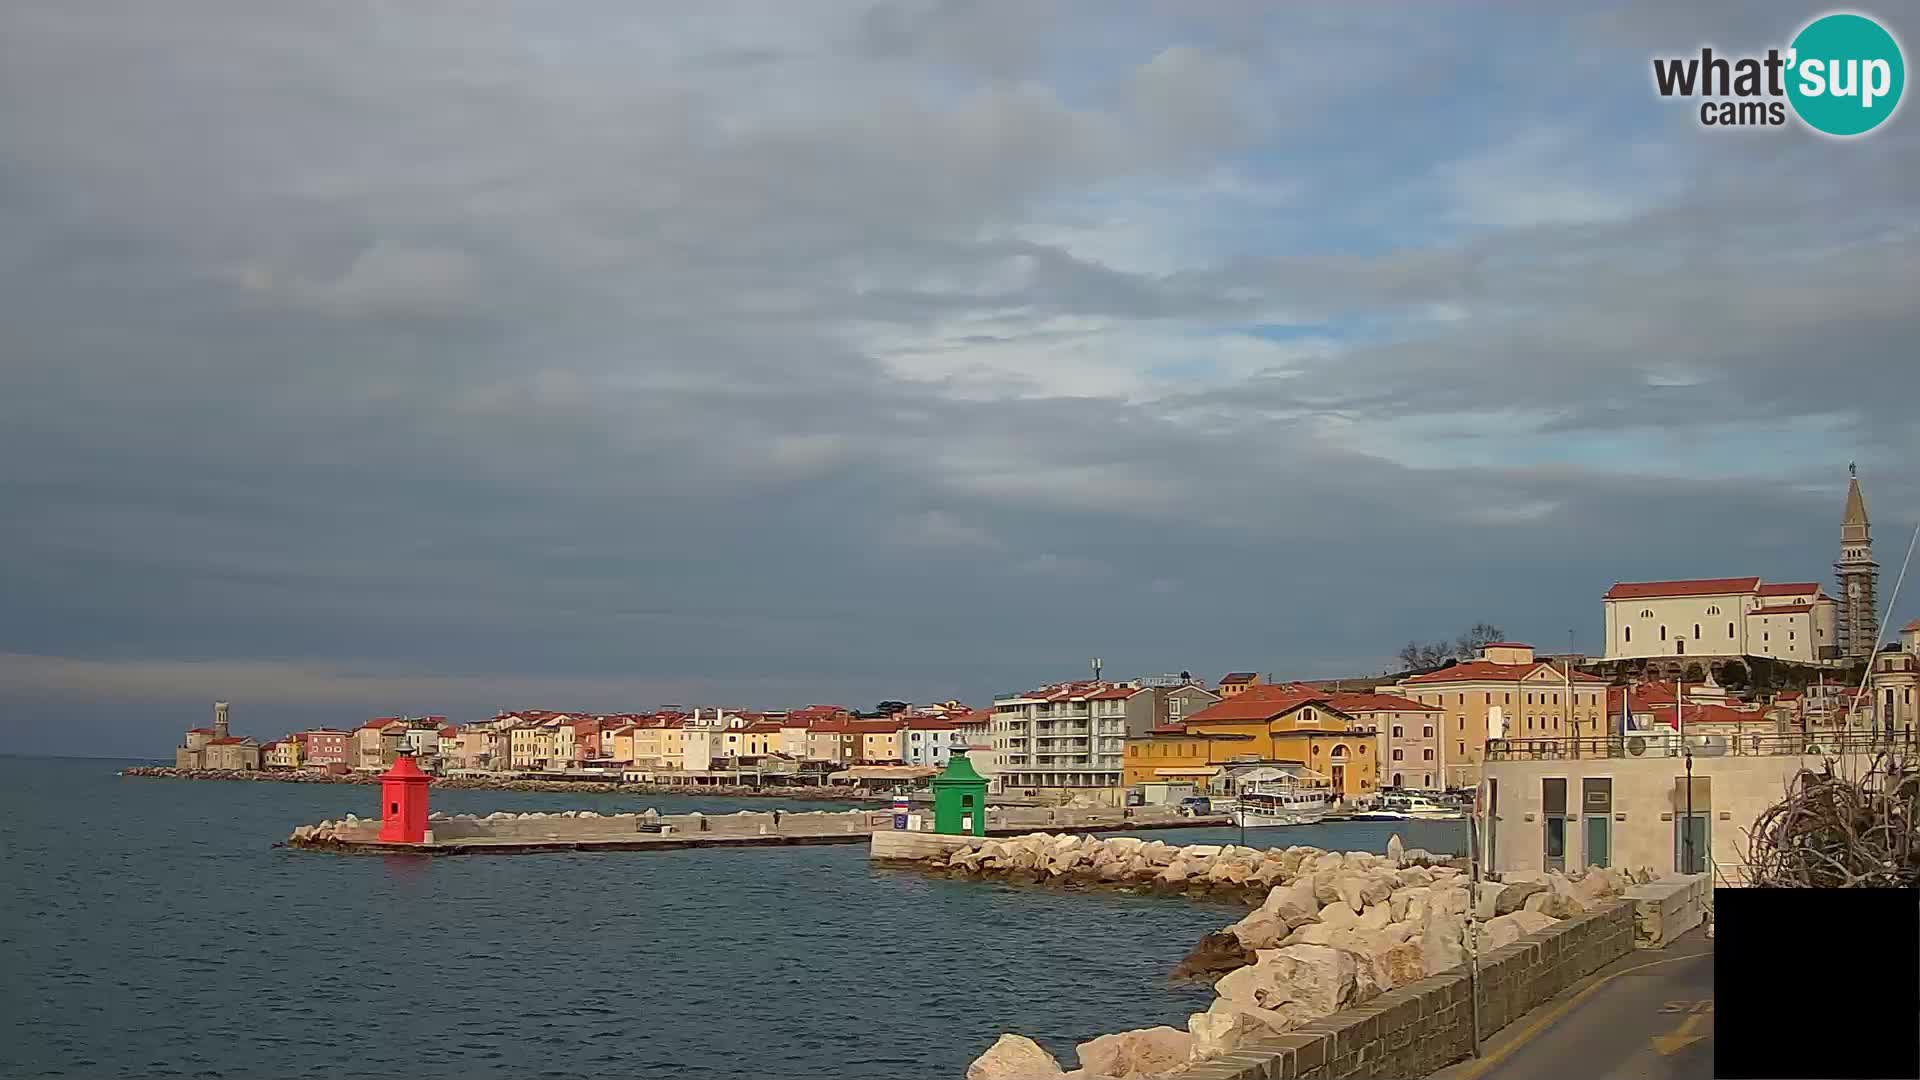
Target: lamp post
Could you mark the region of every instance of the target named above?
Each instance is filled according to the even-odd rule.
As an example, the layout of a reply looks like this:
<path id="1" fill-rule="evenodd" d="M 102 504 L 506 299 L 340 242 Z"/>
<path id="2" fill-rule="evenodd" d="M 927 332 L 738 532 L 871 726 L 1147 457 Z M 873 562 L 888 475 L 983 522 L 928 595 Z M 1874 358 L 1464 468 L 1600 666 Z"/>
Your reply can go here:
<path id="1" fill-rule="evenodd" d="M 1686 781 L 1685 810 L 1686 816 L 1682 833 L 1682 846 L 1684 862 L 1684 873 L 1696 873 L 1692 831 L 1693 805 L 1692 770 L 1692 756 L 1690 750 L 1685 744 L 1683 735 L 1683 753 Z"/>

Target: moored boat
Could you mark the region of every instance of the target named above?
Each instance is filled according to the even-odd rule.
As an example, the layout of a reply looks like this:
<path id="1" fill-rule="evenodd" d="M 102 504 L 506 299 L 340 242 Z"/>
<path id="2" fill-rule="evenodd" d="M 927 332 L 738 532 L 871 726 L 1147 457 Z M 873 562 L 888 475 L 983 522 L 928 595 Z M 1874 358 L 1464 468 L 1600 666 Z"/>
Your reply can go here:
<path id="1" fill-rule="evenodd" d="M 1306 788 L 1290 782 L 1261 781 L 1241 790 L 1237 806 L 1232 811 L 1232 819 L 1237 826 L 1248 828 L 1310 824 L 1318 822 L 1327 816 L 1335 804 L 1331 792 L 1325 789 Z"/>

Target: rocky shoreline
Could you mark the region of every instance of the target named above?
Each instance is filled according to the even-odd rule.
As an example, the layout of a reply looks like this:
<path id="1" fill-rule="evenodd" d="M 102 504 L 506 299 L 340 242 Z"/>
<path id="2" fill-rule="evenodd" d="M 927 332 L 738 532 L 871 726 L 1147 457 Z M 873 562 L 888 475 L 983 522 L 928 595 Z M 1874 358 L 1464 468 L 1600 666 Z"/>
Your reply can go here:
<path id="1" fill-rule="evenodd" d="M 782 798 L 874 804 L 885 802 L 884 797 L 817 786 L 761 787 L 742 785 L 689 786 L 634 782 L 552 780 L 476 777 L 435 777 L 430 786 L 443 790 L 489 790 L 594 794 L 645 794 L 750 798 Z M 195 780 L 253 781 L 293 783 L 374 785 L 379 782 L 378 774 L 354 774 L 336 775 L 298 770 L 229 770 L 183 769 L 160 766 L 139 766 L 120 770 L 119 776 Z"/>
<path id="2" fill-rule="evenodd" d="M 1241 900 L 1254 908 L 1244 919 L 1205 937 L 1172 974 L 1175 980 L 1211 981 L 1218 996 L 1206 1011 L 1190 1015 L 1185 1030 L 1164 1026 L 1101 1036 L 1077 1045 L 1078 1068 L 1069 1071 L 1029 1037 L 1007 1033 L 968 1067 L 967 1080 L 1122 1080 L 1177 1077 L 1194 1065 L 1228 1054 L 1248 1040 L 1284 1032 L 1363 1003 L 1388 990 L 1460 967 L 1473 949 L 1484 954 L 1596 906 L 1655 876 L 1651 870 L 1595 870 L 1572 874 L 1513 874 L 1475 885 L 1460 864 L 1390 841 L 1387 854 L 1329 852 L 1314 848 L 1254 849 L 1223 845 L 1170 845 L 1158 840 L 1042 834 L 987 840 L 913 864 L 942 876 Z"/>

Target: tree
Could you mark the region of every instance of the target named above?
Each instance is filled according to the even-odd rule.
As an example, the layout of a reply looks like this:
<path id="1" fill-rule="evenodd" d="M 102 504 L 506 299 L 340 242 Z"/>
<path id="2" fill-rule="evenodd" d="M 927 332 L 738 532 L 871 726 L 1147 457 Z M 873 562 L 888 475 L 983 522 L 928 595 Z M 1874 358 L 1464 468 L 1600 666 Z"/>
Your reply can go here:
<path id="1" fill-rule="evenodd" d="M 874 713 L 883 718 L 888 717 L 907 710 L 910 706 L 909 702 L 893 700 L 881 701 L 876 707 Z"/>
<path id="2" fill-rule="evenodd" d="M 1505 636 L 1500 628 L 1488 623 L 1480 622 L 1475 624 L 1457 638 L 1454 647 L 1454 655 L 1460 660 L 1470 660 L 1476 657 L 1481 649 L 1490 644 L 1504 640 Z"/>
<path id="3" fill-rule="evenodd" d="M 1684 679 L 1691 683 L 1702 683 L 1705 678 L 1705 672 L 1698 662 L 1688 664 L 1684 672 Z"/>
<path id="4" fill-rule="evenodd" d="M 1734 660 L 1728 662 L 1721 667 L 1718 677 L 1719 683 L 1731 690 L 1744 690 L 1749 684 L 1750 680 L 1746 666 L 1740 660 Z"/>

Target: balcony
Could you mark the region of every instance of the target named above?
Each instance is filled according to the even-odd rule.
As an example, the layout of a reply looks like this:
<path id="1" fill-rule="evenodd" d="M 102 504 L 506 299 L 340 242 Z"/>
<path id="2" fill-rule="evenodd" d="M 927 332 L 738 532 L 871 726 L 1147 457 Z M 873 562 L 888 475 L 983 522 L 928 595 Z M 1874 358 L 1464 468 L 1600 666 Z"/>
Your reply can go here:
<path id="1" fill-rule="evenodd" d="M 1689 752 L 1697 758 L 1729 756 L 1758 757 L 1838 757 L 1886 750 L 1889 744 L 1883 735 L 1879 740 L 1864 732 L 1837 731 L 1798 733 L 1687 734 L 1683 750 L 1681 737 L 1668 729 L 1617 736 L 1577 738 L 1490 739 L 1485 747 L 1487 762 L 1589 759 L 1679 758 Z"/>

